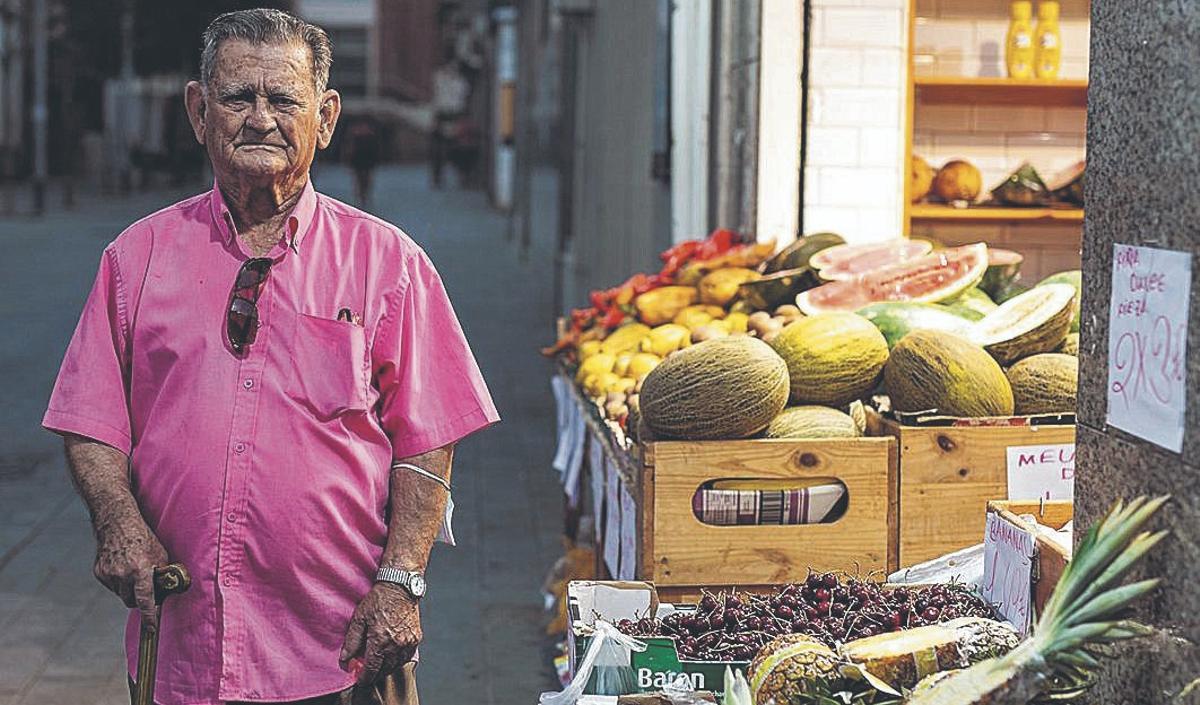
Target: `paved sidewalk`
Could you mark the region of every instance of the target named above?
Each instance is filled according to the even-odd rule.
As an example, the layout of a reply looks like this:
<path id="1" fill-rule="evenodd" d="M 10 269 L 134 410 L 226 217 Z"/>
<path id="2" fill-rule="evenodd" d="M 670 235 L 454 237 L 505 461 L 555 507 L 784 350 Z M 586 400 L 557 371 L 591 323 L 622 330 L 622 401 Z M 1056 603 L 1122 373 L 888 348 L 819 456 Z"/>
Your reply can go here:
<path id="1" fill-rule="evenodd" d="M 529 703 L 554 683 L 544 650 L 539 582 L 559 552 L 559 492 L 547 465 L 552 452 L 552 404 L 547 381 L 549 368 L 536 357 L 536 348 L 548 339 L 552 314 L 549 281 L 553 212 L 541 210 L 533 251 L 525 262 L 506 239 L 507 221 L 489 208 L 482 194 L 428 190 L 423 169 L 385 168 L 377 177 L 374 212 L 402 227 L 427 249 L 440 270 L 505 421 L 463 443 L 456 459 L 455 491 L 457 548 L 436 547 L 429 576 L 432 591 L 423 608 L 427 640 L 419 673 L 421 696 L 426 703 Z M 94 274 L 100 251 L 126 224 L 189 193 L 160 192 L 119 199 L 83 198 L 76 211 L 39 218 L 0 218 L 0 279 L 4 288 L 0 303 L 0 379 L 6 401 L 0 414 L 0 705 L 127 704 L 122 643 L 125 609 L 90 576 L 94 545 L 85 512 L 70 486 L 57 438 L 37 426 L 55 373 Z M 314 178 L 320 190 L 347 199 L 351 185 L 344 171 L 328 167 Z M 553 205 L 553 181 L 541 180 L 539 201 Z"/>

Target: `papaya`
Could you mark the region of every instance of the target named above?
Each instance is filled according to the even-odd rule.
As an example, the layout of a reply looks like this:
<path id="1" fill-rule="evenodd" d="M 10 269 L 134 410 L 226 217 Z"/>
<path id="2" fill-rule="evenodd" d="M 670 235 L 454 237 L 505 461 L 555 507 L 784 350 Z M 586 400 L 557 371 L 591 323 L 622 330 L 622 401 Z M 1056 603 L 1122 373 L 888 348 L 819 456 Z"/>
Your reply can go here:
<path id="1" fill-rule="evenodd" d="M 641 322 L 650 326 L 658 326 L 671 322 L 675 316 L 698 299 L 699 293 L 696 288 L 685 286 L 668 286 L 648 291 L 636 297 L 633 302 Z"/>

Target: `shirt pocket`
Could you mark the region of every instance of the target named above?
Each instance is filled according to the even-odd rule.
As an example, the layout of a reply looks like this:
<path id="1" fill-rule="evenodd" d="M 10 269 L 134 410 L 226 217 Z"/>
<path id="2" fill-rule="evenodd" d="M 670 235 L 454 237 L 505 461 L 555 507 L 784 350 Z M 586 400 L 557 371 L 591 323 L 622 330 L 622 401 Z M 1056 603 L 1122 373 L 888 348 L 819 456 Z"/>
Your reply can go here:
<path id="1" fill-rule="evenodd" d="M 367 363 L 365 333 L 363 327 L 349 322 L 323 318 L 297 312 L 290 352 L 294 367 L 287 386 L 288 395 L 319 418 L 331 419 L 345 413 L 367 411 L 367 389 L 369 367 Z"/>

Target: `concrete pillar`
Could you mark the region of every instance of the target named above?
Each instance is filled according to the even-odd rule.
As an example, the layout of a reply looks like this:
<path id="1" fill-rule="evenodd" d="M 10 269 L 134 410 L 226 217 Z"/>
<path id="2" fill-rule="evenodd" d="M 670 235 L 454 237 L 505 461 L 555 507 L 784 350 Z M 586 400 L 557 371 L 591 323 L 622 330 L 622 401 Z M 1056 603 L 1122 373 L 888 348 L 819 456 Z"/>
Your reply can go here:
<path id="1" fill-rule="evenodd" d="M 1088 125 L 1082 329 L 1081 333 L 1076 518 L 1078 527 L 1090 526 L 1116 499 L 1145 494 L 1171 493 L 1174 499 L 1159 523 L 1173 534 L 1148 560 L 1143 572 L 1163 577 L 1166 585 L 1140 606 L 1136 616 L 1157 629 L 1153 637 L 1120 649 L 1120 657 L 1109 662 L 1093 702 L 1138 703 L 1195 702 L 1200 687 L 1179 700 L 1174 697 L 1200 677 L 1200 487 L 1200 292 L 1195 255 L 1200 253 L 1200 193 L 1178 186 L 1200 182 L 1200 52 L 1200 3 L 1171 0 L 1093 0 Z M 1187 412 L 1182 453 L 1177 454 L 1106 425 L 1110 296 L 1114 243 L 1184 251 L 1193 255 L 1186 366 Z"/>

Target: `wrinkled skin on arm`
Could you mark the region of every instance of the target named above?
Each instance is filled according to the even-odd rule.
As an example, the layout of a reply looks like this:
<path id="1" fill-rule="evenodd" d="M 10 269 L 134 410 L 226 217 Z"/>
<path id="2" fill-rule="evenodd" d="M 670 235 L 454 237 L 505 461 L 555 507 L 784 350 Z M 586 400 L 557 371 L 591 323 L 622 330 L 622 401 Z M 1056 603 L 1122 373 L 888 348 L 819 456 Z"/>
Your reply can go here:
<path id="1" fill-rule="evenodd" d="M 359 683 L 370 684 L 380 676 L 392 673 L 411 660 L 423 637 L 418 604 L 403 587 L 389 583 L 377 582 L 357 607 L 349 625 L 340 657 L 342 669 L 350 670 L 353 658 L 362 661 Z M 442 521 L 448 496 L 444 487 L 432 480 L 406 469 L 392 469 L 391 474 L 388 541 L 380 565 L 423 573 Z M 453 445 L 402 460 L 450 481 Z"/>
<path id="2" fill-rule="evenodd" d="M 80 436 L 68 435 L 65 439 L 65 450 L 73 481 L 91 516 L 97 549 L 93 572 L 97 580 L 121 599 L 127 607 L 140 609 L 143 624 L 157 629 L 157 616 L 154 603 L 153 576 L 154 569 L 168 564 L 167 552 L 144 520 L 130 488 L 127 456 L 115 448 Z"/>

